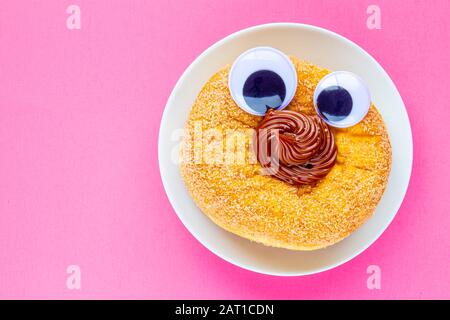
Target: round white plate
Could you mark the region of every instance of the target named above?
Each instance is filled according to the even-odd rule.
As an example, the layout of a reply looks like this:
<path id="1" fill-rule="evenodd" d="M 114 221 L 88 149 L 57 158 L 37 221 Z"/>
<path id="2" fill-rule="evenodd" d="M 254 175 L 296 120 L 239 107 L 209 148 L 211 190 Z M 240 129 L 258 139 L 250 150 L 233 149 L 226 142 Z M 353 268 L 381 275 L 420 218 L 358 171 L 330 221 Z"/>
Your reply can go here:
<path id="1" fill-rule="evenodd" d="M 240 31 L 224 38 L 203 52 L 187 69 L 177 83 L 168 100 L 162 119 L 159 136 L 159 163 L 162 180 L 169 199 L 180 219 L 189 231 L 207 248 L 220 257 L 229 262 L 246 269 L 266 274 L 285 276 L 293 276 L 311 274 L 331 269 L 352 259 L 372 244 L 388 226 L 398 211 L 406 192 L 412 168 L 413 150 L 411 130 L 407 112 L 400 96 L 392 80 L 379 64 L 364 50 L 349 40 L 335 33 L 313 26 L 291 23 L 278 23 L 257 26 Z M 239 237 L 218 227 L 195 205 L 188 192 L 181 177 L 177 161 L 180 132 L 184 125 L 196 96 L 210 77 L 225 64 L 231 64 L 243 51 L 256 46 L 272 46 L 286 53 L 308 60 L 313 63 L 334 70 L 346 70 L 358 74 L 369 86 L 373 100 L 386 123 L 393 149 L 392 168 L 386 190 L 373 216 L 361 227 L 346 239 L 328 248 L 307 252 L 303 252 L 267 247 Z"/>

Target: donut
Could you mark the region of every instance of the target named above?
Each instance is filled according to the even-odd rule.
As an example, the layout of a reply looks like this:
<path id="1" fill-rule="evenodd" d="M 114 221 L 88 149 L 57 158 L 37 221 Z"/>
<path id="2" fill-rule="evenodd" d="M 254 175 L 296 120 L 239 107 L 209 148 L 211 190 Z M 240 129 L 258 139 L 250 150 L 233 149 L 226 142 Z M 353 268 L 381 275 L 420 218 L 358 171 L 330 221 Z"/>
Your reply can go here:
<path id="1" fill-rule="evenodd" d="M 363 224 L 374 212 L 384 192 L 390 172 L 392 153 L 388 134 L 382 118 L 373 103 L 364 119 L 354 126 L 342 129 L 328 126 L 318 120 L 313 101 L 314 90 L 321 79 L 331 71 L 295 57 L 289 56 L 297 72 L 297 88 L 293 99 L 283 111 L 301 114 L 305 119 L 295 118 L 303 126 L 316 126 L 323 143 L 299 147 L 298 150 L 306 150 L 301 154 L 296 154 L 280 141 L 278 148 L 284 148 L 285 156 L 280 161 L 296 162 L 296 168 L 288 167 L 284 180 L 282 174 L 276 175 L 265 169 L 262 157 L 255 146 L 255 132 L 264 124 L 274 126 L 265 117 L 253 115 L 242 110 L 232 98 L 228 85 L 230 65 L 223 67 L 208 80 L 199 93 L 188 116 L 181 145 L 180 158 L 181 175 L 192 198 L 201 211 L 220 227 L 243 238 L 269 246 L 295 250 L 315 250 L 335 244 L 348 236 Z M 314 177 L 305 175 L 303 179 L 288 179 L 295 171 L 305 172 L 316 164 L 322 171 L 314 171 Z M 320 160 L 317 155 L 326 149 L 328 159 Z M 289 142 L 289 135 L 284 139 Z"/>

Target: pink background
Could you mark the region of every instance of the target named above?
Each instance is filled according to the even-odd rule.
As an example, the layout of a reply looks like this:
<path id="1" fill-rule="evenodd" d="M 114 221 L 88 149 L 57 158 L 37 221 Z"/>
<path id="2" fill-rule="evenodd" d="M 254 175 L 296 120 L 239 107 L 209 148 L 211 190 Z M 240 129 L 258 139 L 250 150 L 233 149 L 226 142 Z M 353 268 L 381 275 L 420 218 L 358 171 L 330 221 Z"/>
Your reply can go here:
<path id="1" fill-rule="evenodd" d="M 144 1 L 130 0 L 12 1 L 0 0 L 0 298 L 9 298 L 318 298 L 450 298 L 450 204 L 449 197 L 450 166 L 449 136 L 450 6 L 447 0 L 398 1 L 376 0 L 382 11 L 382 30 L 367 30 L 366 23 L 368 1 L 343 0 L 243 1 Z M 357 258 L 333 270 L 307 277 L 281 278 L 253 273 L 234 266 L 213 255 L 193 238 L 183 226 L 170 206 L 161 183 L 157 161 L 157 143 L 159 124 L 166 100 L 184 69 L 206 48 L 226 35 L 252 25 L 282 21 L 300 22 L 328 28 L 355 41 L 375 57 L 393 78 L 407 106 L 414 136 L 414 168 L 409 190 L 398 216 L 378 241 Z M 382 290 L 368 290 L 366 286 L 366 267 L 372 264 L 380 265 L 382 272 Z M 81 7 L 82 29 L 71 31 L 66 28 L 66 8 L 71 3 Z M 82 290 L 66 289 L 66 267 L 71 264 L 81 266 Z"/>

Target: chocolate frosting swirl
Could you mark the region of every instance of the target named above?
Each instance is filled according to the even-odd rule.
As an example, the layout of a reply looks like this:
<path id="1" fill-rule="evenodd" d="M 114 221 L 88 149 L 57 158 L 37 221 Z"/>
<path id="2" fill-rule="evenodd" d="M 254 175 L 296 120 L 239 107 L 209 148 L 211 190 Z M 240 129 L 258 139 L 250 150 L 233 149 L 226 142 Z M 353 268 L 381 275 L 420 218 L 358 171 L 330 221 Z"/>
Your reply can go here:
<path id="1" fill-rule="evenodd" d="M 314 184 L 319 180 L 325 177 L 335 164 L 337 155 L 337 150 L 334 139 L 333 133 L 327 124 L 317 116 L 310 116 L 299 112 L 287 110 L 279 110 L 269 109 L 265 116 L 256 129 L 256 151 L 258 161 L 269 174 L 276 177 L 281 180 L 294 185 Z"/>

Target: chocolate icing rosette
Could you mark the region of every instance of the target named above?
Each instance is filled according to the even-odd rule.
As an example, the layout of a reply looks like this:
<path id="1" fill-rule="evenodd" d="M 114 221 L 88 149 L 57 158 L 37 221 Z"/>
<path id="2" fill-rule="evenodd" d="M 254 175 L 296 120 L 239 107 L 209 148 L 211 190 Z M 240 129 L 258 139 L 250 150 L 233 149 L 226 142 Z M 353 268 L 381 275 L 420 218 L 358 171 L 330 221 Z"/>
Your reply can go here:
<path id="1" fill-rule="evenodd" d="M 290 110 L 279 110 L 269 109 L 265 116 L 256 128 L 255 143 L 257 159 L 261 165 L 265 170 L 265 174 L 271 175 L 281 180 L 294 185 L 312 185 L 327 175 L 336 162 L 337 152 L 333 133 L 330 128 L 322 119 L 317 116 L 312 116 Z"/>

